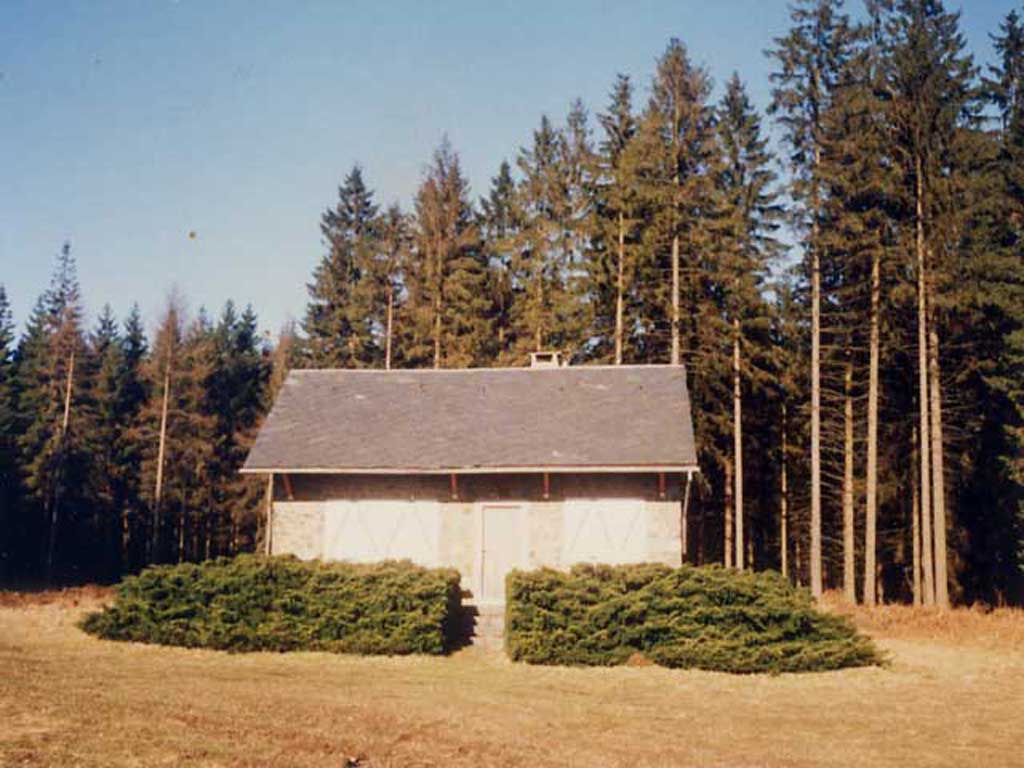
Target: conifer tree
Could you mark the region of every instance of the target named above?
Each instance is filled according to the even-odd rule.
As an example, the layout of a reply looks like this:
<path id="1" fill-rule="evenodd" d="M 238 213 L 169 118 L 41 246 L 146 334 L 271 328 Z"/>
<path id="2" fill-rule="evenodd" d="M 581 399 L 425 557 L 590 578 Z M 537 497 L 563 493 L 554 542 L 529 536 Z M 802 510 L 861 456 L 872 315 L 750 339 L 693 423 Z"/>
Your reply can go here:
<path id="1" fill-rule="evenodd" d="M 501 363 L 509 362 L 515 357 L 510 351 L 514 343 L 514 333 L 511 314 L 513 302 L 512 265 L 520 235 L 522 224 L 516 197 L 516 188 L 509 163 L 503 160 L 496 176 L 492 177 L 488 196 L 480 201 L 480 219 L 479 224 L 484 251 L 488 263 L 490 292 L 496 359 Z"/>
<path id="2" fill-rule="evenodd" d="M 571 284 L 573 261 L 573 205 L 571 184 L 574 176 L 573 155 L 567 144 L 567 135 L 556 127 L 543 115 L 539 128 L 534 132 L 532 147 L 521 149 L 517 164 L 522 177 L 514 202 L 519 227 L 511 250 L 510 271 L 513 293 L 511 325 L 514 339 L 513 360 L 522 363 L 528 351 L 552 348 L 568 352 L 580 342 L 575 299 Z"/>
<path id="3" fill-rule="evenodd" d="M 685 357 L 692 363 L 698 347 L 696 340 L 702 292 L 700 282 L 702 264 L 713 243 L 714 187 L 718 149 L 715 137 L 715 113 L 709 102 L 712 83 L 707 71 L 691 63 L 685 45 L 673 38 L 658 61 L 652 84 L 652 94 L 644 122 L 645 130 L 656 131 L 652 150 L 656 153 L 642 181 L 651 211 L 651 247 L 655 254 L 650 282 L 654 289 L 650 301 L 656 307 L 664 307 L 655 315 L 668 321 L 656 323 L 669 329 L 668 350 L 663 354 L 657 346 L 653 351 L 655 359 L 666 359 L 675 365 L 683 362 Z M 684 315 L 689 318 L 688 329 L 682 328 Z"/>
<path id="4" fill-rule="evenodd" d="M 938 0 L 900 0 L 884 20 L 890 43 L 888 85 L 896 149 L 914 219 L 913 264 L 917 280 L 918 399 L 921 465 L 920 469 L 925 603 L 945 607 L 949 605 L 946 534 L 945 452 L 942 419 L 942 384 L 939 372 L 942 272 L 949 272 L 957 250 L 956 243 L 941 237 L 940 205 L 943 189 L 957 172 L 955 165 L 956 143 L 962 135 L 963 119 L 973 109 L 975 68 L 958 28 L 959 14 L 947 12 Z"/>
<path id="5" fill-rule="evenodd" d="M 367 280 L 370 287 L 373 322 L 381 338 L 376 345 L 383 353 L 382 367 L 389 370 L 392 366 L 395 355 L 395 318 L 401 313 L 403 274 L 411 253 L 411 236 L 408 218 L 396 204 L 389 207 L 380 217 L 376 227 L 377 238 L 375 254 L 367 269 Z"/>
<path id="6" fill-rule="evenodd" d="M 724 296 L 724 318 L 732 346 L 733 453 L 735 528 L 735 567 L 742 570 L 749 536 L 744 532 L 743 390 L 763 389 L 774 373 L 768 366 L 774 367 L 770 353 L 771 311 L 762 294 L 770 263 L 779 254 L 779 245 L 773 234 L 783 213 L 774 188 L 776 177 L 771 169 L 772 157 L 761 129 L 760 120 L 738 76 L 734 74 L 728 83 L 719 113 L 718 128 L 723 158 L 718 176 L 721 289 Z"/>
<path id="7" fill-rule="evenodd" d="M 117 323 L 109 304 L 104 307 L 90 341 L 90 358 L 94 381 L 92 395 L 94 414 L 90 443 L 93 468 L 95 530 L 99 536 L 102 559 L 106 578 L 117 575 L 121 570 L 123 524 L 121 517 L 129 502 L 121 460 L 123 427 L 127 414 L 122 413 L 125 364 L 124 353 Z"/>
<path id="8" fill-rule="evenodd" d="M 19 443 L 26 490 L 37 524 L 36 531 L 41 535 L 43 572 L 48 582 L 56 577 L 66 535 L 85 506 L 89 475 L 88 454 L 83 442 L 88 433 L 85 397 L 87 391 L 86 372 L 83 364 L 85 343 L 81 327 L 82 308 L 75 264 L 69 244 L 65 243 L 59 254 L 50 286 L 37 303 L 29 322 L 28 331 L 19 348 L 16 374 L 19 381 L 19 411 L 21 415 Z"/>
<path id="9" fill-rule="evenodd" d="M 325 211 L 321 218 L 321 230 L 327 252 L 314 272 L 313 281 L 307 287 L 310 298 L 303 327 L 308 339 L 309 363 L 315 367 L 363 367 L 373 364 L 376 354 L 371 321 L 367 314 L 373 294 L 364 283 L 364 274 L 376 255 L 376 222 L 378 210 L 373 200 L 373 193 L 365 184 L 360 166 L 355 165 L 339 189 L 339 200 L 335 207 Z"/>
<path id="10" fill-rule="evenodd" d="M 600 144 L 598 163 L 597 200 L 595 211 L 595 252 L 591 259 L 591 277 L 596 295 L 597 312 L 593 332 L 594 338 L 607 340 L 601 346 L 611 346 L 611 357 L 615 364 L 621 364 L 626 356 L 627 308 L 634 285 L 640 251 L 638 234 L 640 211 L 640 199 L 635 181 L 635 164 L 638 158 L 628 152 L 638 128 L 632 105 L 633 88 L 628 76 L 619 74 L 613 87 L 607 112 L 599 116 L 605 139 Z M 599 349 L 599 359 L 609 354 Z"/>
<path id="11" fill-rule="evenodd" d="M 21 545 L 21 538 L 14 532 L 20 506 L 21 486 L 18 457 L 18 448 L 15 437 L 17 433 L 17 407 L 14 362 L 14 325 L 9 303 L 4 286 L 0 283 L 0 583 L 6 582 L 9 575 L 15 572 L 15 547 Z"/>
<path id="12" fill-rule="evenodd" d="M 811 388 L 810 461 L 811 465 L 810 534 L 810 585 L 813 596 L 819 597 L 823 592 L 822 563 L 821 425 L 821 353 L 822 259 L 820 222 L 824 197 L 819 173 L 823 117 L 829 109 L 834 90 L 850 53 L 852 41 L 849 19 L 842 11 L 842 0 L 801 0 L 791 10 L 792 26 L 788 34 L 775 40 L 775 48 L 768 53 L 778 64 L 771 76 L 774 87 L 770 110 L 782 125 L 790 151 L 789 160 L 792 176 L 790 195 L 798 203 L 794 208 L 794 224 L 804 234 L 805 270 L 810 287 L 811 341 Z"/>
<path id="13" fill-rule="evenodd" d="M 491 307 L 488 300 L 486 255 L 481 245 L 475 214 L 469 201 L 468 183 L 462 173 L 458 157 L 446 138 L 434 154 L 433 162 L 416 196 L 415 252 L 408 269 L 409 300 L 407 305 L 408 337 L 405 353 L 407 362 L 412 365 L 429 364 L 436 368 L 478 366 L 486 358 L 486 350 L 494 343 L 490 328 Z"/>

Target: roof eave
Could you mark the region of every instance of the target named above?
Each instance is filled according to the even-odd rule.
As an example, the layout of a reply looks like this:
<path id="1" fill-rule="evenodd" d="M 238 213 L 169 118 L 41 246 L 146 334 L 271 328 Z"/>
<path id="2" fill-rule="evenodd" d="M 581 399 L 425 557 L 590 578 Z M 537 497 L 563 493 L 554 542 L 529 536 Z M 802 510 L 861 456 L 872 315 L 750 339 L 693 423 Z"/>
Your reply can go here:
<path id="1" fill-rule="evenodd" d="M 241 474 L 265 474 L 274 473 L 297 474 L 343 474 L 430 475 L 468 474 L 524 474 L 557 473 L 700 473 L 699 466 L 695 463 L 678 463 L 680 464 L 583 465 L 486 466 L 433 468 L 415 467 L 331 467 L 247 466 L 239 470 Z"/>

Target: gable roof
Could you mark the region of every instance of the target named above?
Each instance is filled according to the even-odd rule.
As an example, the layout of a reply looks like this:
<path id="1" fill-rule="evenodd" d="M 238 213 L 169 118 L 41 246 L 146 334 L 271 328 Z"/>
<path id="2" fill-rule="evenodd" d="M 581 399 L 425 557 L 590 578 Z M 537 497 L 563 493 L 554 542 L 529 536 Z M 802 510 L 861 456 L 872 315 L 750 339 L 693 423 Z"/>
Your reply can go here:
<path id="1" fill-rule="evenodd" d="M 405 473 L 567 471 L 676 471 L 697 469 L 685 370 L 682 366 L 581 366 L 552 368 L 430 370 L 297 370 L 290 373 L 248 456 L 242 472 L 382 472 Z"/>

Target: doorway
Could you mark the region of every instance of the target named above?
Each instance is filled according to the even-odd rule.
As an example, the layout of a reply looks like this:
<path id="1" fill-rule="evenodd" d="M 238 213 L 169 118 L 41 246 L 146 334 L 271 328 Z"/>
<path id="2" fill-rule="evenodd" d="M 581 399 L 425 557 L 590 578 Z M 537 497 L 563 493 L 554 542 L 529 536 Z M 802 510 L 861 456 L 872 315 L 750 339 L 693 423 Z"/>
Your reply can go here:
<path id="1" fill-rule="evenodd" d="M 527 567 L 527 537 L 525 509 L 522 505 L 500 504 L 485 504 L 480 507 L 479 523 L 478 572 L 478 604 L 498 605 L 505 603 L 505 582 L 507 574 L 513 569 Z"/>

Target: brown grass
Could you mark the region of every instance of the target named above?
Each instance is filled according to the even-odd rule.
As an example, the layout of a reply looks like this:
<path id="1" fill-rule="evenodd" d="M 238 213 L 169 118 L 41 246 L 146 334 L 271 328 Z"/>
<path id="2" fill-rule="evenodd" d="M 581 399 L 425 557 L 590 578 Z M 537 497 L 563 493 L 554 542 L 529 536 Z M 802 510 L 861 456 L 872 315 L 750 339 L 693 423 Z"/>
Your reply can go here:
<path id="1" fill-rule="evenodd" d="M 996 650 L 1024 650 L 1024 610 L 1016 608 L 983 609 L 979 607 L 943 610 L 902 605 L 888 605 L 871 608 L 850 606 L 843 601 L 841 592 L 826 593 L 824 602 L 827 608 L 851 617 L 862 631 L 881 638 L 911 640 L 958 647 L 986 648 Z"/>
<path id="2" fill-rule="evenodd" d="M 348 757 L 370 766 L 850 766 L 1008 766 L 1024 764 L 1018 738 L 1024 690 L 1024 649 L 1016 640 L 1022 631 L 1020 611 L 923 617 L 886 607 L 863 618 L 893 660 L 888 667 L 820 674 L 746 677 L 639 666 L 604 669 L 538 668 L 509 663 L 500 653 L 469 649 L 449 658 L 363 658 L 309 653 L 240 655 L 99 641 L 76 630 L 74 623 L 90 601 L 81 597 L 0 608 L 0 766 L 344 766 Z"/>

